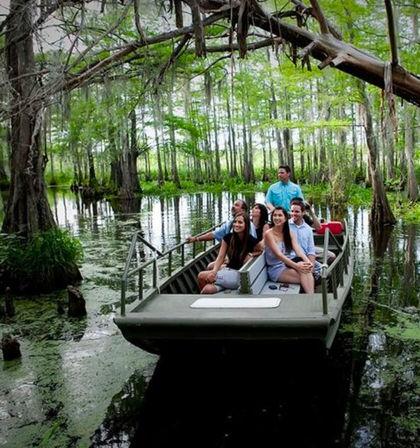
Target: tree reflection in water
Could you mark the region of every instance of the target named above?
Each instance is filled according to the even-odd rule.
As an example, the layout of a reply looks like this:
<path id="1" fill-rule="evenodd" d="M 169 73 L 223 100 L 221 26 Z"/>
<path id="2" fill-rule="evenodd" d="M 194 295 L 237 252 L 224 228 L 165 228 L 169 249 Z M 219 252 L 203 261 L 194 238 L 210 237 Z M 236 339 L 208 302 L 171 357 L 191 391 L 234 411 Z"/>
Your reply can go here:
<path id="1" fill-rule="evenodd" d="M 370 265 L 370 277 L 366 295 L 359 292 L 359 303 L 355 310 L 359 322 L 355 323 L 354 359 L 351 370 L 351 394 L 348 406 L 344 443 L 343 447 L 352 447 L 365 446 L 370 448 L 383 447 L 415 447 L 418 422 L 416 411 L 418 400 L 416 381 L 417 348 L 416 337 L 412 339 L 402 336 L 404 324 L 410 325 L 412 316 L 404 310 L 405 302 L 399 295 L 402 290 L 411 297 L 415 288 L 407 269 L 416 271 L 415 262 L 409 269 L 405 264 L 396 262 L 397 253 L 389 249 L 392 243 L 398 242 L 398 238 L 393 237 L 394 227 L 387 227 L 381 230 L 371 228 L 372 258 Z M 406 259 L 414 261 L 412 236 L 408 232 L 408 241 L 404 251 Z M 402 268 L 407 283 L 402 284 L 398 274 Z"/>

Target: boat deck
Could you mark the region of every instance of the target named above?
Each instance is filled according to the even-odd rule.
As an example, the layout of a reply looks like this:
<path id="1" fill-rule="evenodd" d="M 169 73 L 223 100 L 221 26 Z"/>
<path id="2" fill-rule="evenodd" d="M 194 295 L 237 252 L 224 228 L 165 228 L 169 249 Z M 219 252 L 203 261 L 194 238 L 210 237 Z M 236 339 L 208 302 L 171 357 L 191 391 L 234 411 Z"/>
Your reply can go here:
<path id="1" fill-rule="evenodd" d="M 265 319 L 275 315 L 277 319 L 283 319 L 288 320 L 292 318 L 299 319 L 307 317 L 323 316 L 322 303 L 322 298 L 321 294 L 289 294 L 264 296 L 280 298 L 280 304 L 276 307 L 259 308 L 250 307 L 248 309 L 246 303 L 243 308 L 235 308 L 225 307 L 223 302 L 226 297 L 230 299 L 236 300 L 240 303 L 243 298 L 253 298 L 257 301 L 263 297 L 250 294 L 235 297 L 234 295 L 221 295 L 217 296 L 192 294 L 161 294 L 154 297 L 153 300 L 146 300 L 135 308 L 132 312 L 127 313 L 127 317 L 132 316 L 138 318 L 140 313 L 145 317 L 154 318 L 152 317 L 161 318 L 169 317 L 172 319 L 195 320 L 201 317 L 219 319 L 222 317 L 228 319 L 234 317 L 244 317 L 248 316 L 255 318 L 258 312 L 258 318 Z M 220 308 L 216 305 L 213 307 L 200 307 L 194 308 L 190 306 L 199 299 L 210 298 L 216 303 L 216 301 L 220 302 Z M 332 294 L 329 294 L 329 308 L 332 312 L 335 301 Z"/>

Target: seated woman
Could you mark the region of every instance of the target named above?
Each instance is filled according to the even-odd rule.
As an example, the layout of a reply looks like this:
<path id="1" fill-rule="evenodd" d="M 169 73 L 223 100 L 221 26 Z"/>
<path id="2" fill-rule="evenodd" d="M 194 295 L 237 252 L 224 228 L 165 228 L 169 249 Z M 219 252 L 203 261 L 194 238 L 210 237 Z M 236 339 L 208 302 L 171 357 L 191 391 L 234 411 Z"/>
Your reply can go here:
<path id="1" fill-rule="evenodd" d="M 314 293 L 314 279 L 312 273 L 312 264 L 299 245 L 295 234 L 289 230 L 288 216 L 287 211 L 281 207 L 275 207 L 272 213 L 272 223 L 273 227 L 265 233 L 264 237 L 265 245 L 265 256 L 268 269 L 268 275 L 271 281 L 300 284 L 306 293 Z M 303 261 L 295 262 L 291 260 L 296 257 L 300 257 Z"/>
<path id="2" fill-rule="evenodd" d="M 251 210 L 251 221 L 255 228 L 257 236 L 257 241 L 261 241 L 265 232 L 270 228 L 268 224 L 268 212 L 266 206 L 260 203 L 255 203 Z"/>
<path id="3" fill-rule="evenodd" d="M 250 219 L 246 213 L 240 212 L 234 218 L 232 227 L 233 231 L 224 236 L 221 245 L 217 258 L 212 269 L 200 272 L 198 276 L 198 284 L 202 294 L 213 294 L 223 289 L 237 289 L 239 286 L 239 270 L 248 259 L 253 256 L 258 255 L 262 252 L 261 248 L 257 243 L 257 239 L 250 235 Z M 229 261 L 226 267 L 222 269 L 221 268 L 227 254 Z"/>

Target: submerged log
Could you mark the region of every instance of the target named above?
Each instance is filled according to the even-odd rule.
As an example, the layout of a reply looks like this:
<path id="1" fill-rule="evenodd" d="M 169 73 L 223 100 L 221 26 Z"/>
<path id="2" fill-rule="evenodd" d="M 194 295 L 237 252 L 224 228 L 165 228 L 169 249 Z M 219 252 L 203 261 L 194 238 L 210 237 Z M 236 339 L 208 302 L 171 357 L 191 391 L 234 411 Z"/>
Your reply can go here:
<path id="1" fill-rule="evenodd" d="M 75 317 L 84 316 L 88 313 L 86 311 L 85 300 L 82 293 L 78 289 L 72 285 L 67 285 L 68 297 L 68 317 Z"/>
<path id="2" fill-rule="evenodd" d="M 4 361 L 8 361 L 16 359 L 21 357 L 20 345 L 17 339 L 10 334 L 4 334 L 0 343 L 1 349 L 2 347 L 3 357 Z"/>

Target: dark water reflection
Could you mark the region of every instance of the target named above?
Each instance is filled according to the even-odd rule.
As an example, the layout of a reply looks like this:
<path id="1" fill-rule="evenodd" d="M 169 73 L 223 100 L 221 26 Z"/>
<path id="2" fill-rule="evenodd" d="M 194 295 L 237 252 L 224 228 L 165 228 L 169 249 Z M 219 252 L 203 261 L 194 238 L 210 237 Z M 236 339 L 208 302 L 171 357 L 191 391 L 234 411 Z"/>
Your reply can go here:
<path id="1" fill-rule="evenodd" d="M 194 353 L 161 358 L 153 371 L 156 360 L 123 340 L 111 319 L 118 308 L 120 277 L 132 233 L 140 228 L 148 240 L 162 251 L 189 236 L 228 218 L 234 196 L 230 194 L 194 194 L 168 198 L 149 197 L 133 201 L 103 201 L 87 203 L 67 192 L 51 191 L 50 199 L 57 222 L 77 236 L 84 246 L 85 258 L 82 268 L 84 281 L 81 287 L 88 302 L 88 316 L 83 322 L 63 324 L 64 319 L 54 315 L 55 299 L 42 298 L 29 309 L 25 301 L 26 320 L 19 327 L 25 353 L 21 365 L 3 366 L 6 375 L 0 381 L 1 391 L 22 387 L 19 382 L 32 382 L 32 376 L 25 377 L 25 369 L 36 372 L 29 398 L 22 396 L 29 403 L 40 401 L 31 396 L 41 395 L 41 403 L 26 421 L 7 417 L 8 409 L 0 399 L 0 417 L 5 425 L 8 446 L 34 446 L 58 421 L 61 438 L 51 439 L 48 446 L 131 446 L 266 447 L 416 447 L 418 396 L 418 300 L 420 245 L 420 229 L 419 225 L 399 223 L 387 233 L 374 235 L 369 231 L 367 210 L 349 210 L 347 217 L 354 240 L 356 263 L 351 307 L 347 311 L 331 356 L 325 359 L 311 348 L 304 347 L 295 352 L 287 347 L 272 347 L 261 352 Z M 89 389 L 77 380 L 67 381 L 77 374 L 89 379 Z M 334 218 L 326 207 L 320 206 L 316 212 L 327 219 Z M 249 203 L 265 200 L 262 193 L 245 197 Z M 19 395 L 11 392 L 8 396 L 19 408 Z M 42 434 L 30 444 L 30 431 Z M 7 382 L 7 375 L 12 373 L 17 379 Z M 39 355 L 52 352 L 50 360 Z M 41 318 L 48 315 L 48 326 Z M 97 366 L 97 359 L 101 359 L 101 370 Z"/>
<path id="2" fill-rule="evenodd" d="M 349 365 L 340 361 L 341 357 L 324 359 L 320 353 L 309 347 L 267 346 L 262 350 L 257 347 L 217 354 L 199 353 L 169 356 L 164 356 L 160 359 L 150 384 L 145 394 L 136 433 L 132 441 L 132 446 L 158 447 L 162 446 L 239 447 L 319 447 L 338 446 L 344 422 L 346 395 L 348 391 Z"/>

